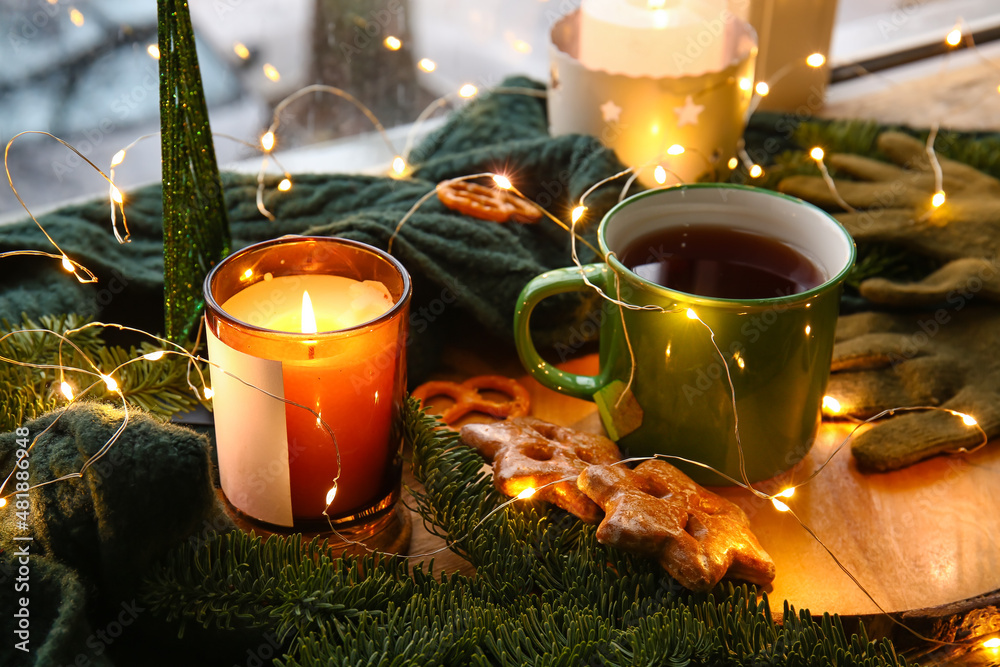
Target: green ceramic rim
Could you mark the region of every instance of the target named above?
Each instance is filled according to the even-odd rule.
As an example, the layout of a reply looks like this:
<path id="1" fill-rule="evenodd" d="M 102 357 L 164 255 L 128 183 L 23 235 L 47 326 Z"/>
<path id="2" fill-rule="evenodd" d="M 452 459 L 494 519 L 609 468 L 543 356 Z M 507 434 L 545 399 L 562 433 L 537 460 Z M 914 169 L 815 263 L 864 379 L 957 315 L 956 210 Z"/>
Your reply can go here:
<path id="1" fill-rule="evenodd" d="M 847 230 L 833 216 L 810 203 L 796 197 L 773 191 L 746 185 L 718 183 L 699 183 L 648 190 L 634 195 L 618 203 L 604 216 L 598 229 L 598 241 L 606 262 L 617 272 L 623 272 L 636 281 L 655 291 L 670 295 L 678 295 L 682 300 L 691 302 L 720 305 L 729 304 L 739 307 L 770 306 L 777 303 L 792 303 L 811 299 L 827 291 L 833 286 L 843 281 L 853 266 L 856 258 L 856 247 L 853 239 Z M 825 217 L 841 231 L 849 243 L 849 257 L 844 267 L 839 273 L 810 290 L 785 296 L 756 299 L 736 299 L 702 296 L 676 290 L 653 283 L 637 275 L 622 264 L 606 245 L 604 232 L 610 220 L 627 206 L 641 199 L 652 196 L 662 196 L 665 192 L 683 191 L 689 189 L 712 190 L 738 190 L 754 194 L 779 198 L 805 207 Z"/>

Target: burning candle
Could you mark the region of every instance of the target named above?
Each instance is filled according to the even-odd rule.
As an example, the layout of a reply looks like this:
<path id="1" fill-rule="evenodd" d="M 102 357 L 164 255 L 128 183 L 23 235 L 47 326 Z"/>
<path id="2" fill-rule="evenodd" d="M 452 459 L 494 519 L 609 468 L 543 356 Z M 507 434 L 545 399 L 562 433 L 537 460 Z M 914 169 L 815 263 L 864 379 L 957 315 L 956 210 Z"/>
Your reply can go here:
<path id="1" fill-rule="evenodd" d="M 345 523 L 378 517 L 391 509 L 399 493 L 400 470 L 398 420 L 405 383 L 405 342 L 410 285 L 405 270 L 391 256 L 363 244 L 339 239 L 292 237 L 255 245 L 231 256 L 214 269 L 206 281 L 206 309 L 221 483 L 228 500 L 238 509 L 254 519 L 281 526 L 309 527 L 315 521 Z"/>
<path id="2" fill-rule="evenodd" d="M 579 39 L 579 61 L 589 69 L 633 76 L 672 77 L 695 75 L 722 69 L 727 66 L 735 55 L 738 26 L 726 0 L 583 0 L 580 8 Z"/>

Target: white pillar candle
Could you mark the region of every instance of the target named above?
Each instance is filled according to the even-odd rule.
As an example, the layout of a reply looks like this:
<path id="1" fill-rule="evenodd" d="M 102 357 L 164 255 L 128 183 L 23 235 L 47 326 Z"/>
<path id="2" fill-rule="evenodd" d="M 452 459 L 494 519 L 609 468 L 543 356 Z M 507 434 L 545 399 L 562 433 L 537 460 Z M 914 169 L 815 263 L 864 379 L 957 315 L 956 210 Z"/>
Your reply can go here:
<path id="1" fill-rule="evenodd" d="M 734 24 L 737 19 L 728 9 L 728 0 L 583 0 L 580 12 L 579 45 L 579 61 L 589 69 L 633 76 L 672 77 L 695 75 L 723 69 L 735 58 Z"/>

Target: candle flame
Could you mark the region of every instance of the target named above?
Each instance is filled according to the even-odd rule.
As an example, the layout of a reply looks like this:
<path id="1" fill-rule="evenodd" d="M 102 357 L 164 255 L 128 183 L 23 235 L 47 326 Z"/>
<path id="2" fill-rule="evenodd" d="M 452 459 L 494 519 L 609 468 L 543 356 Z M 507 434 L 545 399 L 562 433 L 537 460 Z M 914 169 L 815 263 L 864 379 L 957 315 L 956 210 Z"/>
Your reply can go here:
<path id="1" fill-rule="evenodd" d="M 318 331 L 313 308 L 312 303 L 307 291 L 303 291 L 302 306 L 301 329 L 302 333 L 317 333 Z"/>

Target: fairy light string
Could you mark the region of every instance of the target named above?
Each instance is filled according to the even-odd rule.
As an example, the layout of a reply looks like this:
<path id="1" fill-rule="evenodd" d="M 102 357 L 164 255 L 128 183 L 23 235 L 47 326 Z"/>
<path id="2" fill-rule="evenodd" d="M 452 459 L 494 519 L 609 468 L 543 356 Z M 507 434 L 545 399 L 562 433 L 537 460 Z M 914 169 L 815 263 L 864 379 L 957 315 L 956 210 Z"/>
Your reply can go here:
<path id="1" fill-rule="evenodd" d="M 94 322 L 62 333 L 46 329 L 19 330 L 6 333 L 0 340 L 19 333 L 41 333 L 60 337 L 60 362 L 63 343 L 76 347 L 69 336 L 88 327 L 112 327 L 150 337 L 164 345 L 176 348 L 144 353 L 103 373 L 91 359 L 84 359 L 92 368 L 77 368 L 61 364 L 47 365 L 0 357 L 0 361 L 38 369 L 55 369 L 59 371 L 61 393 L 67 398 L 67 407 L 102 383 L 121 401 L 124 417 L 114 433 L 82 466 L 79 471 L 33 485 L 32 489 L 62 481 L 79 478 L 111 448 L 127 427 L 130 418 L 129 403 L 114 378 L 126 365 L 143 361 L 155 364 L 167 354 L 183 355 L 189 360 L 187 385 L 198 395 L 198 390 L 189 378 L 193 367 L 201 379 L 202 391 L 206 399 L 211 398 L 211 389 L 207 384 L 199 364 L 206 363 L 247 386 L 285 403 L 309 411 L 330 437 L 337 455 L 338 469 L 331 492 L 335 494 L 340 473 L 340 452 L 333 429 L 316 410 L 275 395 L 246 381 L 214 363 L 167 340 L 136 328 L 110 323 Z M 781 498 L 790 498 L 796 489 L 814 479 L 851 440 L 859 428 L 883 417 L 904 411 L 941 410 L 960 418 L 968 426 L 975 426 L 983 436 L 982 442 L 971 449 L 960 448 L 953 453 L 971 453 L 984 446 L 989 438 L 972 416 L 951 409 L 928 406 L 889 409 L 859 423 L 808 477 L 775 494 L 766 494 L 748 482 L 739 430 L 735 388 L 727 360 L 716 342 L 714 331 L 691 309 L 685 309 L 684 314 L 705 328 L 715 350 L 725 367 L 734 417 L 734 430 L 740 462 L 740 481 L 727 476 L 705 464 L 680 457 L 665 455 L 622 460 L 616 466 L 655 458 L 681 461 L 710 470 L 757 497 L 771 502 L 776 510 L 790 513 L 803 529 L 827 552 L 837 565 L 882 613 L 887 613 L 863 585 L 822 541 Z M 108 182 L 113 232 L 119 243 L 128 243 L 129 233 L 125 218 L 123 195 L 114 183 L 115 168 L 122 163 L 128 150 L 140 141 L 153 135 L 144 135 L 115 154 L 108 176 L 72 146 L 47 132 L 28 131 L 17 134 L 9 141 L 5 150 L 5 166 L 8 182 L 19 202 L 59 254 L 30 250 L 0 253 L 0 258 L 17 255 L 34 255 L 57 259 L 83 283 L 96 282 L 96 276 L 85 267 L 66 255 L 33 215 L 14 187 L 7 160 L 12 143 L 23 134 L 35 133 L 49 136 L 73 151 L 92 167 Z M 444 183 L 490 177 L 500 189 L 509 190 L 531 202 L 546 216 L 570 234 L 572 258 L 587 285 L 605 299 L 618 307 L 624 329 L 624 309 L 679 314 L 683 308 L 669 310 L 653 305 L 638 306 L 622 300 L 620 282 L 616 278 L 614 298 L 589 281 L 578 258 L 576 224 L 587 214 L 585 199 L 601 186 L 624 176 L 629 176 L 618 200 L 623 199 L 639 172 L 631 167 L 602 180 L 592 186 L 581 196 L 579 205 L 574 208 L 568 225 L 548 211 L 524 196 L 504 175 L 490 173 L 471 174 L 450 179 Z M 284 99 L 275 109 L 272 121 L 259 146 L 232 138 L 265 153 L 258 179 L 258 207 L 265 216 L 273 219 L 262 203 L 263 175 L 276 144 L 275 133 L 281 123 L 280 114 L 288 105 L 305 95 L 314 92 L 333 94 L 354 104 L 365 114 L 382 137 L 394 158 L 391 170 L 398 176 L 405 175 L 409 168 L 407 161 L 413 142 L 409 137 L 403 154 L 397 153 L 384 128 L 371 111 L 347 92 L 331 86 L 315 85 L 306 87 Z M 409 554 L 406 558 L 424 558 L 448 550 L 469 536 L 487 520 L 519 501 L 528 499 L 540 488 L 576 479 L 567 477 L 536 488 L 525 489 L 521 494 L 502 503 L 483 516 L 468 532 L 439 549 L 422 554 Z M 938 128 L 936 123 L 927 142 L 927 153 L 935 178 L 935 194 L 931 204 L 936 207 L 944 202 L 943 177 L 933 147 Z M 436 194 L 436 187 L 417 201 L 398 223 L 388 243 L 390 251 L 393 241 L 405 223 L 421 205 Z M 95 377 L 94 383 L 77 392 L 65 381 L 65 373 L 78 373 Z M 741 143 L 738 154 L 752 179 L 763 175 L 763 169 L 751 160 Z M 341 535 L 324 509 L 333 534 L 347 543 L 363 547 L 369 552 L 396 557 L 400 555 L 381 552 Z M 431 103 L 418 118 L 418 123 L 425 122 L 435 110 L 445 105 L 452 94 Z M 923 640 L 940 644 L 957 644 L 926 638 L 891 616 L 891 620 Z M 819 157 L 812 155 L 829 185 L 831 181 L 820 150 Z M 32 439 L 31 448 L 55 425 L 64 412 L 56 416 L 52 423 Z M 823 405 L 833 414 L 841 411 L 839 404 L 833 409 L 836 398 L 826 397 Z M 819 67 L 826 63 L 820 54 L 814 54 L 807 59 L 811 67 Z M 468 98 L 479 92 L 474 88 L 463 87 L 456 97 Z M 282 168 L 286 176 L 277 189 L 286 190 L 291 187 L 291 176 Z M 124 236 L 117 229 L 116 206 L 121 211 Z M 516 91 L 544 98 L 544 91 L 524 89 Z M 8 476 L 0 486 L 0 499 L 5 499 L 3 492 L 12 476 Z M 987 648 L 1000 647 L 999 638 L 982 644 Z M 768 93 L 759 81 L 756 92 L 760 98 Z M 579 239 L 600 257 L 599 252 L 584 239 Z M 731 158 L 729 168 L 737 167 L 736 158 Z M 629 350 L 634 368 L 634 354 L 629 343 Z M 516 92 L 512 90 L 497 89 L 492 92 Z M 682 147 L 672 155 L 684 153 Z M 771 85 L 782 77 L 776 75 Z M 839 200 L 834 185 L 830 187 Z"/>

